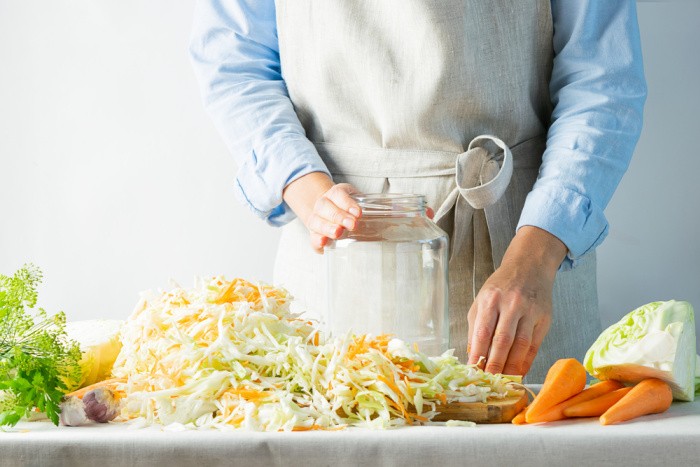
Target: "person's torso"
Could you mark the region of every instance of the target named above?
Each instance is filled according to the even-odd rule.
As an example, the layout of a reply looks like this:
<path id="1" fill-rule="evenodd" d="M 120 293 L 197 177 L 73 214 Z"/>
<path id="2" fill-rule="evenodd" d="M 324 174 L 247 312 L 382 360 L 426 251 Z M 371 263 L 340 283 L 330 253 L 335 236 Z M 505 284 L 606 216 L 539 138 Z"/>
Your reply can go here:
<path id="1" fill-rule="evenodd" d="M 550 0 L 276 0 L 282 73 L 296 111 L 311 141 L 357 147 L 462 152 L 473 137 L 485 133 L 496 134 L 508 144 L 513 145 L 546 132 L 551 112 L 548 88 L 553 52 Z"/>

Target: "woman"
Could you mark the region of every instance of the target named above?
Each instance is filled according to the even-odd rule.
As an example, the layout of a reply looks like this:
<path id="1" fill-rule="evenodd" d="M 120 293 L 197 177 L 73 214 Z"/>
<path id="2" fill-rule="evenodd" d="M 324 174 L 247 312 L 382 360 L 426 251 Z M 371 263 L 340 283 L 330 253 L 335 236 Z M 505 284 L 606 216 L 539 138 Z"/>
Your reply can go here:
<path id="1" fill-rule="evenodd" d="M 645 89 L 634 1 L 476 0 L 200 0 L 190 50 L 208 111 L 240 165 L 237 181 L 237 195 L 271 225 L 284 226 L 276 266 L 276 279 L 314 309 L 322 309 L 322 260 L 312 252 L 353 227 L 361 211 L 350 196 L 354 191 L 421 193 L 437 209 L 436 220 L 451 235 L 450 288 L 450 345 L 460 353 L 468 350 L 470 364 L 486 356 L 486 371 L 528 374 L 531 382 L 541 381 L 554 359 L 571 356 L 580 358 L 600 331 L 595 280 L 595 250 L 609 229 L 603 211 L 629 162 L 640 131 Z"/>

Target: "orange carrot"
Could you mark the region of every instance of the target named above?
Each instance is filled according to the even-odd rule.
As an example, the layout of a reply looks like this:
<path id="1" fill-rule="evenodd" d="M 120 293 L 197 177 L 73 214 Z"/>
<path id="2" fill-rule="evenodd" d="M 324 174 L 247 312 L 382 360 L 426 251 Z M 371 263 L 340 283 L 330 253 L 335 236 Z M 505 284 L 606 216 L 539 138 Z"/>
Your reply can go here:
<path id="1" fill-rule="evenodd" d="M 82 399 L 83 396 L 88 392 L 94 389 L 101 387 L 106 387 L 115 386 L 118 384 L 127 382 L 126 378 L 112 378 L 89 385 L 69 393 L 65 394 L 65 398 L 66 397 L 74 396 Z"/>
<path id="2" fill-rule="evenodd" d="M 565 419 L 564 410 L 569 407 L 591 400 L 595 399 L 603 395 L 624 387 L 623 383 L 613 380 L 609 380 L 595 384 L 576 395 L 556 405 L 533 419 L 532 423 L 548 422 Z"/>
<path id="3" fill-rule="evenodd" d="M 526 419 L 526 414 L 529 406 L 526 406 L 523 410 L 516 415 L 511 421 L 512 424 L 518 425 L 522 425 L 527 424 Z"/>
<path id="4" fill-rule="evenodd" d="M 567 417 L 596 417 L 601 415 L 626 395 L 633 388 L 629 387 L 625 387 L 605 394 L 597 398 L 593 399 L 568 407 L 563 410 L 563 414 Z"/>
<path id="5" fill-rule="evenodd" d="M 608 425 L 625 421 L 644 415 L 664 412 L 670 407 L 673 399 L 672 392 L 668 384 L 658 379 L 653 378 L 644 380 L 639 383 L 635 386 L 621 399 L 600 416 L 600 423 L 604 425 Z"/>
<path id="6" fill-rule="evenodd" d="M 531 423 L 547 410 L 581 392 L 585 386 L 586 380 L 586 372 L 582 364 L 573 358 L 557 360 L 549 370 L 547 374 L 543 385 L 539 393 L 530 405 L 526 415 L 526 419 L 527 423 Z"/>
<path id="7" fill-rule="evenodd" d="M 224 392 L 237 396 L 239 396 L 248 401 L 256 401 L 267 397 L 271 394 L 270 392 L 260 391 L 254 389 L 238 388 L 231 388 Z"/>

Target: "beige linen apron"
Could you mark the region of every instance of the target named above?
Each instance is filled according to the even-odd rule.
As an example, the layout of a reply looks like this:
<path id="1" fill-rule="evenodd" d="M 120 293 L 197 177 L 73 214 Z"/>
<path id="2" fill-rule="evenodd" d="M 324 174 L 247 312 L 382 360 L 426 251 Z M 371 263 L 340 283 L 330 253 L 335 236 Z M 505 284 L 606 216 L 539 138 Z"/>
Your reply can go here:
<path id="1" fill-rule="evenodd" d="M 513 235 L 526 197 L 536 180 L 551 111 L 548 87 L 553 54 L 550 0 L 276 0 L 282 73 L 292 102 L 309 139 L 314 143 L 336 182 L 349 182 L 363 192 L 397 192 L 425 194 L 429 204 L 437 209 L 436 221 L 450 236 L 450 344 L 461 358 L 465 356 L 468 329 L 467 312 L 479 288 L 499 264 Z M 575 270 L 559 273 L 554 287 L 553 323 L 527 379 L 531 382 L 541 381 L 553 360 L 566 357 L 581 358 L 600 331 L 595 280 L 595 257 L 589 254 Z M 275 269 L 275 282 L 288 288 L 312 316 L 322 319 L 326 308 L 324 260 L 309 247 L 308 232 L 297 219 L 283 228 Z"/>

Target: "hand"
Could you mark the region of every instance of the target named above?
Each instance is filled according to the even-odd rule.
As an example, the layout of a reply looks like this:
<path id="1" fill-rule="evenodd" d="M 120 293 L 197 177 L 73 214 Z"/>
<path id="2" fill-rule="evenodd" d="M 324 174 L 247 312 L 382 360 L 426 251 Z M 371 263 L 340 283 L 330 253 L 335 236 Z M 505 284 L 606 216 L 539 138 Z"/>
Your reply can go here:
<path id="1" fill-rule="evenodd" d="M 346 183 L 336 184 L 325 174 L 320 172 L 314 172 L 299 178 L 288 185 L 283 192 L 283 197 L 288 204 L 308 229 L 312 246 L 317 253 L 322 253 L 329 239 L 337 239 L 342 235 L 345 229 L 354 230 L 357 220 L 361 215 L 361 210 L 357 202 L 350 196 L 358 191 L 352 186 Z"/>
<path id="2" fill-rule="evenodd" d="M 506 251 L 501 265 L 483 285 L 469 311 L 468 319 L 469 327 L 468 346 L 469 364 L 478 363 L 481 357 L 486 357 L 485 370 L 492 373 L 517 374 L 523 375 L 527 373 L 551 324 L 552 302 L 552 289 L 557 269 L 567 252 L 566 246 L 556 237 L 537 227 L 523 226 L 518 232 Z"/>

